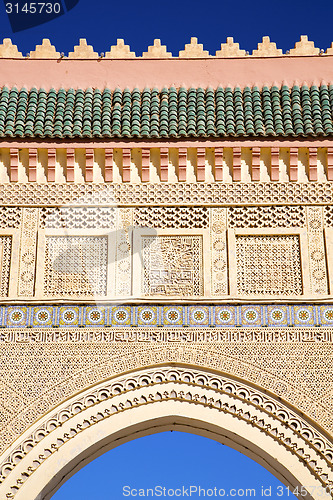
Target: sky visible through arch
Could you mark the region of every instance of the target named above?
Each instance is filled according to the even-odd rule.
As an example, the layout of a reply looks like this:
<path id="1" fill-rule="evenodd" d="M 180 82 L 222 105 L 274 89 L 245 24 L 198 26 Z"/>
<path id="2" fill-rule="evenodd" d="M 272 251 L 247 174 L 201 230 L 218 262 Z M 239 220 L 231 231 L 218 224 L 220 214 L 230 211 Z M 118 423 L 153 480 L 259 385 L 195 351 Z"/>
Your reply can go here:
<path id="1" fill-rule="evenodd" d="M 209 498 L 216 499 L 227 498 L 296 499 L 291 491 L 260 465 L 239 452 L 213 440 L 203 437 L 186 433 L 169 431 L 136 439 L 109 451 L 86 466 L 69 479 L 53 496 L 51 500 L 131 500 L 140 498 L 153 499 L 189 498 L 196 499 Z"/>
<path id="2" fill-rule="evenodd" d="M 24 56 L 45 38 L 49 38 L 59 52 L 69 53 L 81 38 L 86 38 L 98 53 L 107 52 L 121 37 L 139 57 L 158 37 L 176 57 L 194 35 L 213 56 L 230 35 L 244 49 L 251 53 L 263 36 L 268 35 L 284 52 L 293 47 L 302 34 L 306 34 L 321 50 L 330 47 L 333 40 L 332 18 L 333 12 L 333 0 L 324 0 L 237 1 L 214 0 L 209 2 L 194 0 L 143 1 L 81 0 L 71 9 L 70 1 L 60 0 L 64 14 L 45 24 L 13 32 L 5 5 L 12 2 L 0 0 L 0 18 L 1 38 L 11 38 Z M 133 489 L 161 487 L 177 489 L 181 487 L 200 486 L 208 490 L 215 487 L 226 489 L 226 494 L 232 489 L 240 490 L 255 489 L 257 498 L 295 498 L 286 488 L 278 490 L 281 484 L 268 472 L 250 459 L 227 447 L 202 437 L 175 432 L 167 432 L 134 440 L 101 456 L 76 474 L 53 496 L 53 500 L 118 500 L 135 497 L 123 495 L 123 487 L 128 486 Z M 26 1 L 14 0 L 12 4 L 24 5 Z M 239 494 L 233 498 L 251 498 L 243 494 Z"/>

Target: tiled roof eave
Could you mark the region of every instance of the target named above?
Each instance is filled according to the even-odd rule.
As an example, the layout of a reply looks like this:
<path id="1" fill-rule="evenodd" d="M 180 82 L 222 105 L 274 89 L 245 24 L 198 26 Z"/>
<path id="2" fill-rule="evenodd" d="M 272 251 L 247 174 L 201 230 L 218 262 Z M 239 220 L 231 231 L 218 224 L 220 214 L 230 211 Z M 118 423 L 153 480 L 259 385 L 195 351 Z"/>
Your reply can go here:
<path id="1" fill-rule="evenodd" d="M 139 140 L 169 139 L 257 138 L 310 138 L 331 137 L 333 133 L 333 86 L 304 86 L 289 88 L 285 86 L 259 89 L 221 88 L 213 89 L 195 88 L 187 89 L 181 88 L 133 90 L 107 89 L 67 90 L 61 89 L 47 92 L 42 89 L 20 89 L 3 87 L 0 91 L 0 138 L 85 140 L 92 139 L 134 139 Z"/>

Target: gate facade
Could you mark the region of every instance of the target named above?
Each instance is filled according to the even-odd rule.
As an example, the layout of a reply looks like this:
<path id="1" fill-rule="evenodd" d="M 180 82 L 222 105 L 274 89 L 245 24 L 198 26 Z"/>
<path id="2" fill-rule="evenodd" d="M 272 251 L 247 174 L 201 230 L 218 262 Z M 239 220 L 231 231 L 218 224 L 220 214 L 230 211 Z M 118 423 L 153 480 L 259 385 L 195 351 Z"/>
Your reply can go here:
<path id="1" fill-rule="evenodd" d="M 172 428 L 208 436 L 235 448 L 255 459 L 291 488 L 299 487 L 303 498 L 331 498 L 333 445 L 332 364 L 333 318 L 333 85 L 333 48 L 322 53 L 304 36 L 288 54 L 283 54 L 266 36 L 250 57 L 229 37 L 213 57 L 194 39 L 174 58 L 158 40 L 139 58 L 120 40 L 102 58 L 83 39 L 65 59 L 46 39 L 25 59 L 8 39 L 0 47 L 1 66 L 0 119 L 0 297 L 0 417 L 0 499 L 47 500 L 71 474 L 104 451 L 139 436 Z"/>

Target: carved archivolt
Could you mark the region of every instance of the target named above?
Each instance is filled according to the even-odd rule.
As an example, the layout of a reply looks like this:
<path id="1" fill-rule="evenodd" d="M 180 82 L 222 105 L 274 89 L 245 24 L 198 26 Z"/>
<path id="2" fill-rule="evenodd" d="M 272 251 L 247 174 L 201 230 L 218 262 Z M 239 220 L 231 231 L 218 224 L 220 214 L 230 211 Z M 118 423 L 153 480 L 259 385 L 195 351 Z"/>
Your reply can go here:
<path id="1" fill-rule="evenodd" d="M 258 389 L 228 377 L 201 370 L 178 366 L 172 367 L 158 367 L 121 376 L 98 385 L 82 393 L 43 418 L 11 448 L 11 453 L 2 457 L 0 472 L 1 481 L 0 492 L 1 498 L 14 498 L 22 487 L 22 497 L 26 484 L 30 484 L 35 472 L 55 453 L 60 462 L 62 447 L 89 428 L 131 409 L 163 402 L 180 402 L 205 408 L 210 412 L 218 412 L 222 427 L 225 416 L 231 417 L 241 423 L 246 424 L 277 443 L 300 462 L 313 479 L 313 484 L 320 485 L 328 490 L 333 489 L 333 444 L 303 417 L 276 398 Z M 153 410 L 146 410 L 148 415 Z M 39 491 L 35 491 L 36 498 Z"/>

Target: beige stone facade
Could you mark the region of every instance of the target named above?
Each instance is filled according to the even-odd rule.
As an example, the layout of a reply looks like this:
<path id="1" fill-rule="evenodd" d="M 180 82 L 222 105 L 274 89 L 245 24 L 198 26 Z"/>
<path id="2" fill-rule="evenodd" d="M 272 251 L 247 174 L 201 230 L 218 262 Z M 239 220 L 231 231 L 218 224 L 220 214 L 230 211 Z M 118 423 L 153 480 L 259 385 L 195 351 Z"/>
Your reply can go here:
<path id="1" fill-rule="evenodd" d="M 333 485 L 333 407 L 332 403 L 333 283 L 333 142 L 329 137 L 259 137 L 105 138 L 100 139 L 3 137 L 0 144 L 0 367 L 0 499 L 46 500 L 79 468 L 108 449 L 145 434 L 173 429 L 202 434 L 231 446 L 257 460 L 287 485 L 305 487 L 308 499 L 330 498 Z M 252 61 L 280 60 L 277 47 L 265 37 Z M 209 57 L 194 38 L 181 55 L 185 66 L 188 58 Z M 69 57 L 81 59 L 96 57 L 93 48 L 81 41 Z M 293 58 L 311 49 L 311 61 L 322 58 L 304 37 L 296 46 Z M 144 56 L 142 63 L 168 53 L 157 40 Z M 30 57 L 56 57 L 55 49 L 45 41 Z M 133 55 L 121 40 L 110 52 L 117 59 Z M 2 47 L 12 53 L 15 48 L 6 41 Z M 229 39 L 228 50 L 241 50 Z"/>

